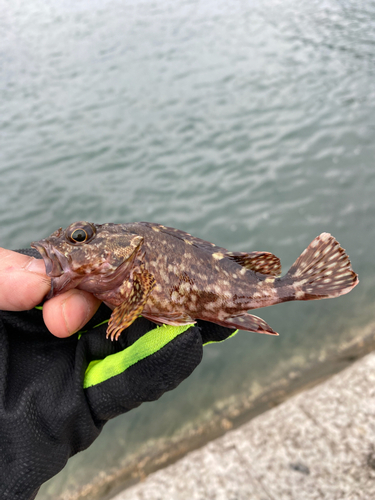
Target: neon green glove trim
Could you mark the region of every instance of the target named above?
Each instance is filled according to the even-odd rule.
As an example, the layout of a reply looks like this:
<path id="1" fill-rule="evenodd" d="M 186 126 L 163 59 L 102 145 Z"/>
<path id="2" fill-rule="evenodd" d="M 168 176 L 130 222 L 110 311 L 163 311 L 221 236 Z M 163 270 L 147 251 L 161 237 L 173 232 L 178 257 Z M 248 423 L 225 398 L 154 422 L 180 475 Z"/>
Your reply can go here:
<path id="1" fill-rule="evenodd" d="M 82 336 L 82 334 L 83 334 L 87 332 L 87 330 L 80 330 L 78 333 L 77 331 L 78 335 L 78 339 L 79 341 Z M 108 319 L 106 320 L 105 320 L 98 324 L 93 327 L 94 328 L 96 328 L 100 326 L 109 322 L 109 319 Z"/>
<path id="2" fill-rule="evenodd" d="M 229 336 L 227 338 L 220 341 L 211 341 L 207 342 L 204 344 L 203 345 L 205 346 L 211 344 L 215 344 L 223 342 L 229 339 L 230 338 L 231 338 L 237 334 L 239 330 L 238 329 L 236 330 Z"/>
<path id="3" fill-rule="evenodd" d="M 96 385 L 122 373 L 131 366 L 143 359 L 153 354 L 161 349 L 179 335 L 194 325 L 190 324 L 187 325 L 177 326 L 163 325 L 148 332 L 130 346 L 122 351 L 108 356 L 101 360 L 95 360 L 91 362 L 86 370 L 83 386 L 85 389 L 92 386 Z"/>
<path id="4" fill-rule="evenodd" d="M 93 327 L 96 328 L 100 326 L 109 322 L 109 319 L 107 319 L 98 324 Z"/>

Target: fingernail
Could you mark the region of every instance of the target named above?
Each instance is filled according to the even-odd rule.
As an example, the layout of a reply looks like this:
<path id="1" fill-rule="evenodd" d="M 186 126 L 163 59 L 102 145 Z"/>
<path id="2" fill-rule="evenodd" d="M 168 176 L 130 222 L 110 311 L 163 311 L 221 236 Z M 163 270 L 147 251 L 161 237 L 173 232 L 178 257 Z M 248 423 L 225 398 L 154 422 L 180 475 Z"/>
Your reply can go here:
<path id="1" fill-rule="evenodd" d="M 72 290 L 72 294 L 63 302 L 62 306 L 62 310 L 63 316 L 69 336 L 75 333 L 79 330 L 87 323 L 90 310 L 89 304 L 84 294 L 82 294 L 76 290 Z"/>
<path id="2" fill-rule="evenodd" d="M 44 262 L 42 259 L 39 259 L 31 258 L 29 262 L 24 268 L 25 270 L 41 274 L 45 274 L 46 270 Z"/>

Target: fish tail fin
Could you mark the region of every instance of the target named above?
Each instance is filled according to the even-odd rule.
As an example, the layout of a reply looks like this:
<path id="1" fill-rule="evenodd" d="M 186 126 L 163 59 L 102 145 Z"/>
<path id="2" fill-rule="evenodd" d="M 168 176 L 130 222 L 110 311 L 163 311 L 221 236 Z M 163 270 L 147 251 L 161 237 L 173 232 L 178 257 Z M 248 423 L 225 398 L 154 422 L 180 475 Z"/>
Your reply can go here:
<path id="1" fill-rule="evenodd" d="M 283 279 L 292 280 L 292 285 L 295 289 L 294 300 L 311 300 L 336 297 L 347 293 L 353 289 L 359 282 L 357 274 L 352 270 L 349 258 L 345 251 L 334 237 L 328 233 L 323 233 L 316 237 L 298 258 Z"/>

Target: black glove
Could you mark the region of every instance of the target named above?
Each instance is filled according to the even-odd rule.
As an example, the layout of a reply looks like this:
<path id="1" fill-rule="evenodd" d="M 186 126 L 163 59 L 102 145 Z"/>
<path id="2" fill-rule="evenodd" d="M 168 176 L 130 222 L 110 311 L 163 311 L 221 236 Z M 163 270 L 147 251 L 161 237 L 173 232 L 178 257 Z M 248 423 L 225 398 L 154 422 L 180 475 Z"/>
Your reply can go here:
<path id="1" fill-rule="evenodd" d="M 189 376 L 202 359 L 203 344 L 221 341 L 234 334 L 235 330 L 224 328 L 212 323 L 200 321 L 193 327 L 159 327 L 144 318 L 139 318 L 122 334 L 117 342 L 112 342 L 104 337 L 111 312 L 103 303 L 97 313 L 85 327 L 85 331 L 64 339 L 57 338 L 50 334 L 44 324 L 41 311 L 36 308 L 30 311 L 16 312 L 0 312 L 0 500 L 29 500 L 35 498 L 41 484 L 60 471 L 72 455 L 88 447 L 99 434 L 104 424 L 111 418 L 137 407 L 143 402 L 156 400 L 165 392 L 173 389 Z"/>

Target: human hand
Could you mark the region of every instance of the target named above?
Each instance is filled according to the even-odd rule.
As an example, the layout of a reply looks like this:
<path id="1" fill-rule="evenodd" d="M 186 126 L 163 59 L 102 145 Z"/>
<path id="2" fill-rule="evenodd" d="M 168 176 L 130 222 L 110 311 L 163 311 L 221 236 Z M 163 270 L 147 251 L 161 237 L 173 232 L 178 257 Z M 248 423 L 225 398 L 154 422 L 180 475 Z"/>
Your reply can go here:
<path id="1" fill-rule="evenodd" d="M 50 278 L 46 275 L 44 263 L 37 251 L 29 249 L 27 256 L 16 252 L 0 248 L 0 310 L 15 311 L 29 310 L 41 303 L 50 289 Z M 90 293 L 75 288 L 45 302 L 43 309 L 43 319 L 49 331 L 57 337 L 67 337 L 78 331 L 90 320 L 97 310 L 101 302 Z M 32 255 L 39 257 L 35 259 Z"/>
<path id="2" fill-rule="evenodd" d="M 165 392 L 173 389 L 189 376 L 201 360 L 204 345 L 214 342 L 220 342 L 233 335 L 234 331 L 214 324 L 200 321 L 193 326 L 155 328 L 154 324 L 143 318 L 137 319 L 116 342 L 108 342 L 105 333 L 111 312 L 104 304 L 98 309 L 100 302 L 88 293 L 74 289 L 45 302 L 42 311 L 36 309 L 50 290 L 50 280 L 46 275 L 43 260 L 33 259 L 34 250 L 14 252 L 0 248 L 0 434 L 3 438 L 0 442 L 0 498 L 8 500 L 34 500 L 40 485 L 62 469 L 68 457 L 88 447 L 98 435 L 107 420 L 137 407 L 143 402 L 156 400 Z M 71 335 L 84 325 L 86 330 L 79 335 Z M 70 338 L 58 339 L 48 333 L 47 327 L 55 336 Z M 43 430 L 38 426 L 43 421 Z"/>
<path id="3" fill-rule="evenodd" d="M 143 402 L 155 400 L 176 387 L 189 375 L 201 361 L 204 345 L 214 342 L 220 342 L 233 335 L 234 331 L 211 323 L 198 321 L 197 326 L 185 325 L 181 327 L 165 326 L 159 327 L 144 318 L 138 318 L 123 334 L 117 342 L 108 341 L 105 334 L 111 311 L 103 303 L 94 316 L 85 327 L 85 331 L 62 340 L 50 335 L 44 323 L 41 311 L 34 308 L 26 311 L 0 311 L 0 437 L 0 499 L 5 500 L 33 500 L 41 484 L 61 470 L 69 457 L 86 448 L 96 439 L 106 421 L 139 406 Z"/>

